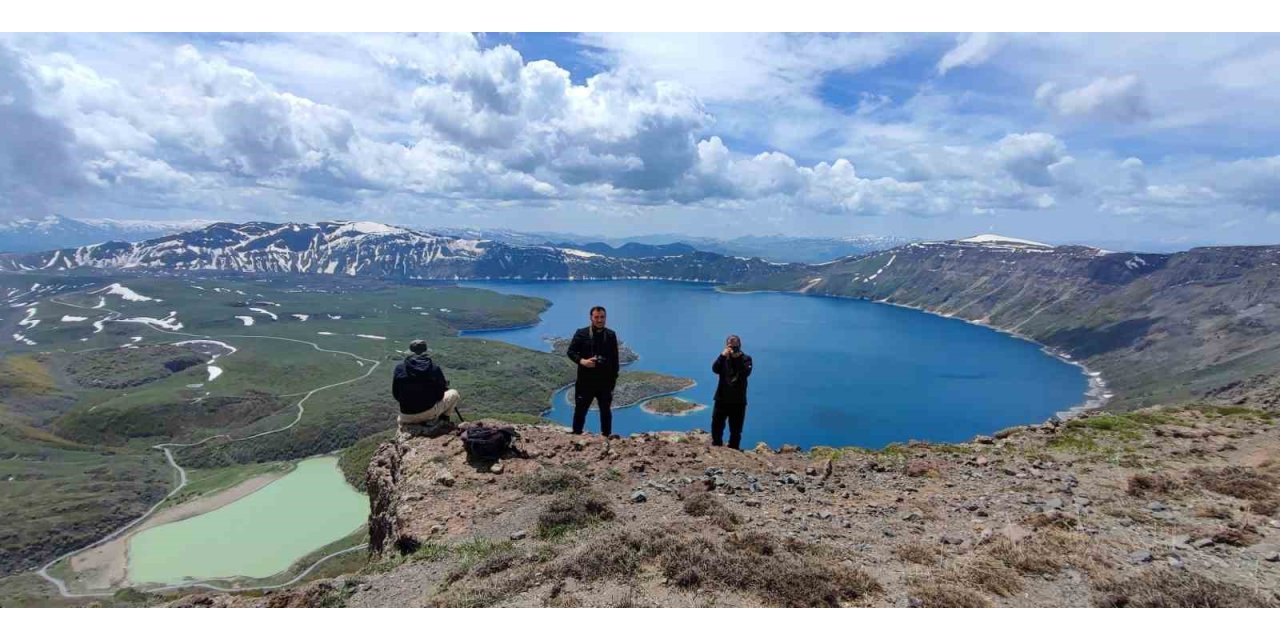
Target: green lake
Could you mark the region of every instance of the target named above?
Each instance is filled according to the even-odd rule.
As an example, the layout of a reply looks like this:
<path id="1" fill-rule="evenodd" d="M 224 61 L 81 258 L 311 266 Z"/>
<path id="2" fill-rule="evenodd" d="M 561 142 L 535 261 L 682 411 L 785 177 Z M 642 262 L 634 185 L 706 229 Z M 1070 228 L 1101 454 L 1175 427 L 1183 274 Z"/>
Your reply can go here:
<path id="1" fill-rule="evenodd" d="M 245 497 L 209 513 L 143 531 L 130 540 L 128 573 L 132 583 L 176 583 L 188 580 L 239 576 L 262 578 L 282 572 L 299 558 L 349 534 L 365 524 L 368 513 L 368 500 L 345 481 L 334 457 L 319 457 L 300 462 L 292 472 Z"/>

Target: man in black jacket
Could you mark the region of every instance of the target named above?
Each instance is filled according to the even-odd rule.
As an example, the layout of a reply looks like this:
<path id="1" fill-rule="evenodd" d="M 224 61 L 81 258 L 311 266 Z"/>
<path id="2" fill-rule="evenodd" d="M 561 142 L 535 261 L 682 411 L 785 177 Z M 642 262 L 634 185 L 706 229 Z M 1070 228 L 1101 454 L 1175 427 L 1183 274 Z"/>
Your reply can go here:
<path id="1" fill-rule="evenodd" d="M 591 324 L 576 331 L 567 350 L 568 358 L 577 364 L 577 377 L 575 385 L 575 404 L 572 428 L 575 434 L 583 433 L 586 417 L 593 400 L 597 403 L 600 414 L 601 435 L 607 436 L 611 435 L 612 420 L 611 409 L 612 396 L 620 369 L 618 341 L 616 333 L 606 327 L 606 309 L 598 305 L 590 310 Z"/>
<path id="2" fill-rule="evenodd" d="M 741 351 L 741 339 L 736 335 L 730 335 L 726 340 L 725 348 L 712 365 L 712 371 L 720 377 L 714 398 L 712 422 L 712 445 L 722 447 L 725 422 L 728 421 L 730 434 L 728 447 L 739 450 L 747 403 L 747 392 L 748 380 L 753 368 L 752 358 Z"/>
<path id="3" fill-rule="evenodd" d="M 400 412 L 398 423 L 402 426 L 432 422 L 441 417 L 448 419 L 448 413 L 455 408 L 460 398 L 459 391 L 448 388 L 448 382 L 442 371 L 426 353 L 427 346 L 424 340 L 414 340 L 410 345 L 411 354 L 395 367 L 393 379 L 392 394 L 399 404 Z"/>

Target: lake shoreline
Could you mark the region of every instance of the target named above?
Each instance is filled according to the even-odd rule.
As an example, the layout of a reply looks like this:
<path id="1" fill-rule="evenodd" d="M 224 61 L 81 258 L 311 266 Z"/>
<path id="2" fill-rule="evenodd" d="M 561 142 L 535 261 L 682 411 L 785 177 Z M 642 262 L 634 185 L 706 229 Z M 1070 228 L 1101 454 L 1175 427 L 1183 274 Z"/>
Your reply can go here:
<path id="1" fill-rule="evenodd" d="M 252 477 L 225 489 L 162 509 L 130 531 L 104 544 L 84 551 L 68 558 L 69 566 L 79 583 L 93 590 L 131 586 L 128 571 L 131 541 L 137 535 L 152 528 L 200 516 L 231 504 L 262 489 L 287 475 L 290 471 L 274 472 Z"/>
<path id="2" fill-rule="evenodd" d="M 990 330 L 1034 344 L 1044 353 L 1058 360 L 1076 367 L 1082 371 L 1086 378 L 1087 387 L 1081 402 L 1055 414 L 1058 419 L 1068 420 L 1090 410 L 1101 408 L 1114 396 L 1101 372 L 1093 370 L 1064 352 L 1054 349 L 1018 332 L 975 320 L 971 320 L 913 305 L 891 302 L 886 299 L 882 299 L 807 293 L 807 288 L 802 291 L 778 291 L 770 290 L 726 291 L 722 285 L 714 288 L 717 292 L 731 295 L 778 294 L 860 301 L 886 305 L 918 311 L 937 317 L 959 321 Z"/>
<path id="3" fill-rule="evenodd" d="M 987 382 L 945 383 L 953 396 L 945 402 L 964 401 L 963 394 L 978 392 L 992 394 L 990 408 L 976 406 L 977 412 L 962 420 L 964 425 L 923 427 L 917 430 L 910 424 L 914 415 L 928 412 L 903 406 L 903 412 L 893 414 L 892 402 L 910 402 L 916 385 L 926 383 L 896 369 L 890 373 L 898 376 L 895 385 L 884 390 L 890 397 L 847 405 L 833 400 L 831 393 L 807 380 L 796 387 L 808 393 L 820 393 L 820 401 L 812 407 L 800 408 L 811 413 L 805 446 L 842 444 L 847 440 L 872 449 L 893 441 L 900 430 L 905 438 L 939 442 L 958 442 L 976 435 L 990 434 L 1011 426 L 1037 423 L 1054 418 L 1068 418 L 1105 404 L 1111 396 L 1104 377 L 1066 354 L 1050 348 L 1016 332 L 928 310 L 876 299 L 787 291 L 729 291 L 715 283 L 691 283 L 679 280 L 644 278 L 583 279 L 584 290 L 570 286 L 570 278 L 551 282 L 514 279 L 474 282 L 470 285 L 512 295 L 540 297 L 552 302 L 551 310 L 564 305 L 585 305 L 602 296 L 615 302 L 624 318 L 644 323 L 656 322 L 653 328 L 645 328 L 639 333 L 648 340 L 636 348 L 655 351 L 648 368 L 655 372 L 699 379 L 704 373 L 684 356 L 697 348 L 686 328 L 668 318 L 647 318 L 652 309 L 680 308 L 689 313 L 707 313 L 706 322 L 734 322 L 733 316 L 718 318 L 718 309 L 734 309 L 736 313 L 753 314 L 749 309 L 770 309 L 772 313 L 784 313 L 793 306 L 798 311 L 811 308 L 798 300 L 794 306 L 785 298 L 759 302 L 715 302 L 716 294 L 777 293 L 808 297 L 828 312 L 838 313 L 838 309 L 825 307 L 817 298 L 849 301 L 884 302 L 935 317 L 952 318 L 1036 345 L 1035 351 L 1022 346 L 1002 347 L 999 339 L 990 334 L 975 347 L 956 347 L 971 365 L 955 363 L 963 372 L 976 368 L 983 373 L 977 378 L 1010 379 L 1011 388 L 992 388 Z M 691 412 L 672 414 L 646 410 L 643 403 L 673 392 L 646 396 L 613 408 L 625 411 L 641 404 L 640 410 L 619 416 L 621 432 L 627 433 L 701 427 L 699 417 L 690 417 Z M 563 308 L 559 313 L 543 313 L 537 323 L 511 328 L 513 334 L 495 334 L 497 339 L 543 352 L 547 351 L 547 336 L 538 336 L 539 330 L 550 333 L 552 328 L 570 321 Z M 793 412 L 777 408 L 786 405 L 785 392 L 772 398 L 774 403 L 755 413 L 757 424 L 763 424 L 762 439 L 771 442 L 792 439 Z M 550 400 L 537 415 L 568 424 L 573 405 L 561 405 L 555 394 L 570 391 L 574 383 L 568 382 L 550 393 Z M 1019 388 L 1038 398 L 1037 377 L 1017 377 L 1024 369 L 1029 374 L 1046 371 L 1044 382 L 1056 385 L 1044 391 L 1045 400 L 1017 401 Z M 842 388 L 848 384 L 877 385 L 881 378 L 863 373 L 845 378 L 832 377 L 827 384 Z M 889 363 L 907 362 L 909 357 L 894 349 L 875 346 L 868 352 Z M 923 320 L 913 320 L 908 326 L 956 333 L 960 341 L 968 336 L 962 328 L 933 327 Z M 770 380 L 775 394 L 790 384 L 786 378 Z M 843 428 L 842 432 L 818 438 L 813 430 Z M 710 406 L 708 399 L 695 392 L 694 402 Z M 891 318 L 862 308 L 868 318 Z M 890 420 L 867 421 L 878 411 Z M 831 322 L 817 321 L 815 325 L 831 331 Z M 935 339 L 930 343 L 935 351 L 946 348 Z M 769 342 L 775 348 L 792 340 L 785 336 L 780 343 Z M 939 370 L 942 378 L 949 369 L 944 363 Z M 768 329 L 761 335 L 777 337 Z M 650 286 L 636 280 L 654 280 Z M 667 353 L 678 343 L 679 351 Z M 664 284 L 674 285 L 668 294 Z M 930 425 L 950 423 L 933 420 Z M 962 391 L 965 384 L 975 391 Z M 791 321 L 807 322 L 801 316 Z M 655 334 L 653 330 L 675 332 Z M 828 376 L 842 376 L 837 370 Z M 1026 406 L 1020 411 L 1009 407 Z M 745 324 L 760 324 L 753 319 Z M 1008 355 L 1020 351 L 1022 356 Z"/>

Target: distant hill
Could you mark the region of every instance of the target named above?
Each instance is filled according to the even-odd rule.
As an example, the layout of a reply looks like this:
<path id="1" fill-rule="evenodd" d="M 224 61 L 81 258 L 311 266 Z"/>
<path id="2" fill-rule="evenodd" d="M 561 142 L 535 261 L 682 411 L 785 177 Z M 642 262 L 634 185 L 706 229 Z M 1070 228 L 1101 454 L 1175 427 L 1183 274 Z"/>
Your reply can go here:
<path id="1" fill-rule="evenodd" d="M 216 223 L 203 228 L 139 242 L 114 242 L 2 257 L 0 268 L 16 271 L 104 269 L 109 270 L 224 271 L 248 273 L 300 273 L 419 279 L 475 279 L 479 278 L 580 279 L 648 278 L 713 282 L 733 282 L 779 271 L 782 267 L 762 260 L 732 257 L 681 247 L 675 255 L 665 249 L 633 245 L 616 250 L 606 247 L 611 255 L 575 248 L 512 245 L 496 241 L 439 235 L 371 222 L 336 222 L 310 223 Z"/>
<path id="2" fill-rule="evenodd" d="M 696 247 L 683 243 L 676 243 L 660 245 L 650 245 L 634 242 L 628 242 L 616 248 L 603 242 L 596 242 L 584 244 L 566 243 L 553 245 L 562 248 L 576 249 L 610 257 L 634 259 L 689 255 L 699 251 Z"/>
<path id="3" fill-rule="evenodd" d="M 608 238 L 546 232 L 517 232 L 508 230 L 436 229 L 433 233 L 476 239 L 488 239 L 516 245 L 549 245 L 576 248 L 618 257 L 642 257 L 646 255 L 674 255 L 678 252 L 701 251 L 741 257 L 753 257 L 775 262 L 821 263 L 852 255 L 858 255 L 906 244 L 916 239 L 907 237 L 868 234 L 837 238 L 782 236 L 784 235 L 744 236 L 729 240 L 676 234 L 655 234 L 617 238 Z M 625 255 L 619 252 L 629 245 L 636 245 Z"/>
<path id="4" fill-rule="evenodd" d="M 1209 247 L 1169 254 L 1108 251 L 1086 246 L 1060 246 L 984 234 L 958 241 L 921 242 L 821 265 L 793 266 L 774 275 L 734 286 L 739 289 L 780 290 L 872 300 L 906 306 L 982 324 L 1030 338 L 1101 371 L 1116 396 L 1113 405 L 1124 408 L 1206 397 L 1246 401 L 1264 406 L 1280 406 L 1280 298 L 1280 246 Z"/>
<path id="5" fill-rule="evenodd" d="M 210 221 L 163 221 L 95 219 L 78 219 L 57 215 L 50 215 L 37 219 L 24 218 L 0 223 L 0 253 L 13 252 L 31 252 L 87 245 L 113 241 L 138 241 L 206 226 Z"/>

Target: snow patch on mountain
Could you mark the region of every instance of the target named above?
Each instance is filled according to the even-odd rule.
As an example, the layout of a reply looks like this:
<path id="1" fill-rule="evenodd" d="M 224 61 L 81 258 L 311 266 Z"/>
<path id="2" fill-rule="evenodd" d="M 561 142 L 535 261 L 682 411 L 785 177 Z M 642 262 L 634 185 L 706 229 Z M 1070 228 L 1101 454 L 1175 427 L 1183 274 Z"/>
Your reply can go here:
<path id="1" fill-rule="evenodd" d="M 1039 242 L 1010 237 L 994 234 L 982 234 L 959 240 L 957 242 L 976 244 L 1020 245 L 1024 245 L 1043 248 L 1052 248 L 1052 245 Z"/>
<path id="2" fill-rule="evenodd" d="M 182 329 L 184 325 L 176 319 L 176 311 L 171 311 L 167 318 L 161 319 L 146 317 L 138 317 L 115 320 L 115 322 L 145 324 L 162 330 L 177 331 Z"/>
<path id="3" fill-rule="evenodd" d="M 114 283 L 103 289 L 91 292 L 92 293 L 101 293 L 107 295 L 115 295 L 121 297 L 124 301 L 137 302 L 160 301 L 154 298 L 142 295 L 118 283 Z"/>

